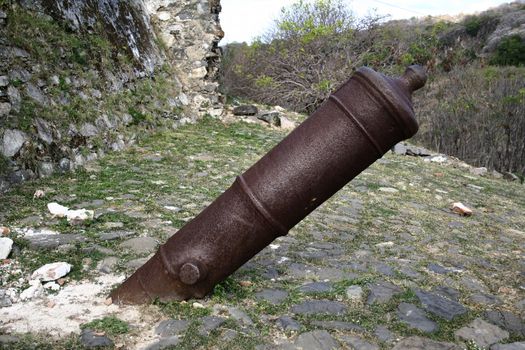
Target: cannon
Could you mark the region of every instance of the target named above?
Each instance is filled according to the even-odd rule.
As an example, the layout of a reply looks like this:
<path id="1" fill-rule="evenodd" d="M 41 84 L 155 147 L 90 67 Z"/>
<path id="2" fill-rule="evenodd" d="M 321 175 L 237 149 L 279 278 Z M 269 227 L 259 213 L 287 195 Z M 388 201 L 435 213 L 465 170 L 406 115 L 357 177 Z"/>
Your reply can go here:
<path id="1" fill-rule="evenodd" d="M 358 69 L 353 76 L 334 93 L 306 120 L 243 174 L 237 177 L 233 184 L 211 204 L 160 247 L 156 254 L 116 289 L 110 295 L 114 303 L 139 304 L 155 300 L 168 301 L 203 297 L 213 290 L 214 286 L 226 278 L 278 237 L 286 235 L 293 227 L 355 177 L 383 155 L 395 144 L 414 135 L 418 129 L 412 105 L 411 93 L 425 85 L 427 79 L 425 69 L 420 66 L 409 66 L 401 78 L 390 78 L 365 67 Z"/>

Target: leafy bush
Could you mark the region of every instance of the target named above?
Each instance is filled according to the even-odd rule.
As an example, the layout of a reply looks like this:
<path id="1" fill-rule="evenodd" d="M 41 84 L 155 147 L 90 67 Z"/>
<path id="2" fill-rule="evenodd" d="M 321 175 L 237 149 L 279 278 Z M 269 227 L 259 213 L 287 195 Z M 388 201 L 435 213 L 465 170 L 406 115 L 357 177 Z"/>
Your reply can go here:
<path id="1" fill-rule="evenodd" d="M 463 23 L 464 24 L 466 33 L 472 37 L 481 36 L 485 36 L 489 33 L 493 32 L 499 22 L 499 18 L 491 13 L 489 13 L 476 16 L 467 16 Z"/>
<path id="2" fill-rule="evenodd" d="M 525 40 L 518 35 L 513 35 L 503 39 L 498 46 L 492 58 L 490 63 L 494 65 L 507 66 L 505 65 L 523 66 L 525 63 Z"/>
<path id="3" fill-rule="evenodd" d="M 416 106 L 421 125 L 420 132 L 415 138 L 427 146 L 440 152 L 455 156 L 469 163 L 499 170 L 525 174 L 525 124 L 523 120 L 525 113 L 525 68 L 509 67 L 467 68 L 457 67 L 450 73 L 455 79 L 443 76 L 430 83 L 424 90 L 419 102 Z"/>

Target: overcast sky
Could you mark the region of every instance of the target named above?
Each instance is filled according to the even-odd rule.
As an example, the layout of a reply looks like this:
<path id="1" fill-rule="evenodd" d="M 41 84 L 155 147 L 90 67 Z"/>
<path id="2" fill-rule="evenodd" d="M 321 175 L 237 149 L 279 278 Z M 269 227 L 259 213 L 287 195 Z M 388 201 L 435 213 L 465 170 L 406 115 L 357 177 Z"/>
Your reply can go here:
<path id="1" fill-rule="evenodd" d="M 221 44 L 233 42 L 250 42 L 256 37 L 263 34 L 278 16 L 282 7 L 291 5 L 298 0 L 221 0 L 222 10 L 220 17 L 221 25 L 226 34 Z M 350 4 L 350 8 L 359 16 L 365 15 L 374 9 L 380 14 L 390 14 L 392 19 L 397 19 L 431 15 L 455 15 L 461 13 L 471 13 L 479 11 L 508 2 L 500 0 L 437 0 L 432 1 L 410 0 L 376 0 L 360 1 L 344 0 Z"/>

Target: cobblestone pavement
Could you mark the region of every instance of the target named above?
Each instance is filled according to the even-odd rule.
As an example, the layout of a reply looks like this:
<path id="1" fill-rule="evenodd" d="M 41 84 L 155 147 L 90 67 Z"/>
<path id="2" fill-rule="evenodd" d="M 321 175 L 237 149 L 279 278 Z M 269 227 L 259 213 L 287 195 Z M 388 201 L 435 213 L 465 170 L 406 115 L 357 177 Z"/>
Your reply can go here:
<path id="1" fill-rule="evenodd" d="M 291 231 L 289 235 L 278 239 L 220 285 L 207 298 L 180 303 L 156 303 L 143 307 L 104 305 L 106 294 L 147 259 L 163 242 L 210 203 L 242 172 L 285 136 L 283 131 L 246 123 L 224 124 L 207 118 L 201 122 L 151 136 L 141 136 L 137 144 L 123 153 L 111 155 L 89 165 L 87 170 L 32 182 L 3 196 L 0 206 L 0 226 L 8 227 L 14 243 L 10 256 L 0 267 L 0 349 L 65 349 L 104 346 L 122 349 L 419 349 L 525 349 L 525 202 L 524 185 L 503 180 L 472 175 L 462 162 L 450 160 L 444 163 L 425 162 L 423 158 L 387 154 Z M 64 261 L 73 265 L 71 272 L 59 282 L 59 291 L 46 290 L 27 300 L 21 300 L 20 293 L 28 288 L 31 273 L 45 263 Z M 77 225 L 68 224 L 65 218 L 51 218 L 46 206 L 49 202 L 96 211 L 93 220 Z M 450 211 L 452 202 L 461 202 L 474 211 L 468 218 Z M 46 193 L 41 199 L 32 197 L 37 189 Z"/>

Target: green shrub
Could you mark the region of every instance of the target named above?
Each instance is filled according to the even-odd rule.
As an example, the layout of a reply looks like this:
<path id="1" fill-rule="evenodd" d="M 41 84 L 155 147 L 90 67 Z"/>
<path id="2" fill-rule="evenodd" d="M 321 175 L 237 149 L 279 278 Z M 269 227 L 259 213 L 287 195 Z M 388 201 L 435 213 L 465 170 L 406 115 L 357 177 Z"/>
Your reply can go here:
<path id="1" fill-rule="evenodd" d="M 523 66 L 525 63 L 525 40 L 518 35 L 513 35 L 503 39 L 498 46 L 492 58 L 490 63 L 494 65 L 505 66 L 513 65 L 514 66 Z"/>

